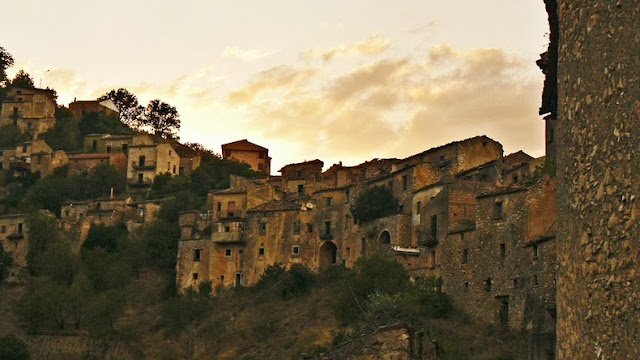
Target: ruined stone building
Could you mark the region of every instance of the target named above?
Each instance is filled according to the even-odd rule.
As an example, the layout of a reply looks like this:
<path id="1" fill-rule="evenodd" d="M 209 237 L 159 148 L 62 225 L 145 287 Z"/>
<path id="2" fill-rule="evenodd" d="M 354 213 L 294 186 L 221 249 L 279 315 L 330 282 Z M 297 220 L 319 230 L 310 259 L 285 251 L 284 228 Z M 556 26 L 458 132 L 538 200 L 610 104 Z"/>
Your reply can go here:
<path id="1" fill-rule="evenodd" d="M 39 172 L 43 177 L 51 174 L 55 168 L 68 164 L 68 157 L 63 150 L 53 151 L 45 141 L 36 139 L 36 140 L 19 143 L 16 147 L 10 148 L 0 148 L 0 170 L 12 170 L 14 175 L 18 177 L 28 173 L 34 173 Z"/>
<path id="2" fill-rule="evenodd" d="M 225 144 L 222 145 L 222 154 L 224 159 L 229 159 L 244 162 L 250 165 L 253 170 L 270 174 L 271 159 L 268 155 L 268 149 L 250 142 L 245 139 Z"/>
<path id="3" fill-rule="evenodd" d="M 83 115 L 89 113 L 94 112 L 103 113 L 109 115 L 109 114 L 118 115 L 119 113 L 117 108 L 111 99 L 99 100 L 81 100 L 79 101 L 74 99 L 74 101 L 70 103 L 68 107 L 71 112 L 75 117 L 77 119 L 81 119 Z"/>
<path id="4" fill-rule="evenodd" d="M 0 114 L 0 127 L 10 124 L 16 125 L 22 132 L 36 137 L 40 134 L 46 131 L 55 125 L 56 95 L 54 90 L 47 89 L 12 87 L 9 91 L 7 97 L 2 103 Z"/>
<path id="5" fill-rule="evenodd" d="M 480 320 L 539 335 L 540 351 L 553 351 L 555 304 L 555 240 L 556 230 L 555 179 L 541 174 L 545 158 L 535 159 L 521 151 L 504 157 L 501 144 L 484 135 L 431 149 L 404 159 L 375 159 L 353 167 L 336 164 L 323 172 L 323 161 L 315 160 L 287 165 L 280 170 L 281 175 L 255 181 L 233 176 L 230 188 L 210 193 L 211 210 L 205 213 L 189 212 L 181 214 L 179 221 L 182 231 L 178 252 L 177 282 L 181 290 L 207 280 L 215 286 L 253 285 L 268 266 L 279 262 L 288 267 L 297 262 L 317 271 L 336 265 L 352 266 L 360 256 L 376 250 L 390 251 L 415 276 L 440 276 L 443 280 L 443 290 L 450 294 L 458 306 Z M 398 200 L 397 213 L 366 223 L 361 223 L 352 215 L 351 208 L 360 193 L 374 186 L 386 186 Z"/>
<path id="6" fill-rule="evenodd" d="M 7 253 L 13 258 L 13 265 L 5 268 L 5 273 L 0 275 L 4 282 L 18 282 L 22 281 L 27 263 L 28 239 L 28 234 L 26 220 L 26 215 L 20 214 L 11 214 L 7 215 L 0 215 L 0 245 L 4 253 Z"/>

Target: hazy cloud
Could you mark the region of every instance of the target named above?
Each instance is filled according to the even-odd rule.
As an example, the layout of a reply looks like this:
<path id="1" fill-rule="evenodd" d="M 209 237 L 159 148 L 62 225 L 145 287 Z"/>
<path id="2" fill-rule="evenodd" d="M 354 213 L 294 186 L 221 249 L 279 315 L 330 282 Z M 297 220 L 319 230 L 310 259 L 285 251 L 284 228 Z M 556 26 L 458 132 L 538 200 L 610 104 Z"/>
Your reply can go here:
<path id="1" fill-rule="evenodd" d="M 410 33 L 417 34 L 432 33 L 440 24 L 441 23 L 437 20 L 433 20 L 431 21 L 430 21 L 425 24 L 417 25 L 413 27 L 409 30 Z"/>
<path id="2" fill-rule="evenodd" d="M 257 49 L 242 49 L 235 47 L 227 47 L 222 51 L 221 56 L 224 58 L 236 58 L 246 62 L 254 61 L 260 59 L 271 56 L 276 53 L 276 51 L 266 52 L 261 51 Z"/>
<path id="3" fill-rule="evenodd" d="M 319 57 L 326 62 L 339 55 L 353 56 L 364 55 L 376 55 L 382 53 L 388 49 L 391 44 L 391 40 L 385 37 L 378 35 L 374 35 L 364 41 L 347 44 L 341 44 L 335 48 L 325 49 L 311 49 L 304 52 L 302 56 L 309 57 Z"/>
<path id="4" fill-rule="evenodd" d="M 534 64 L 528 64 L 518 57 L 499 49 L 456 49 L 447 45 L 435 46 L 420 58 L 387 58 L 371 62 L 332 77 L 309 76 L 308 71 L 286 67 L 273 68 L 257 74 L 246 87 L 229 95 L 230 102 L 248 108 L 256 120 L 255 127 L 267 138 L 285 141 L 294 148 L 312 149 L 317 156 L 330 161 L 336 159 L 366 159 L 381 153 L 385 156 L 406 156 L 454 140 L 485 134 L 501 142 L 509 152 L 523 148 L 536 150 L 542 142 L 542 123 L 537 114 L 543 76 L 532 76 Z M 259 92 L 260 100 L 255 99 Z"/>

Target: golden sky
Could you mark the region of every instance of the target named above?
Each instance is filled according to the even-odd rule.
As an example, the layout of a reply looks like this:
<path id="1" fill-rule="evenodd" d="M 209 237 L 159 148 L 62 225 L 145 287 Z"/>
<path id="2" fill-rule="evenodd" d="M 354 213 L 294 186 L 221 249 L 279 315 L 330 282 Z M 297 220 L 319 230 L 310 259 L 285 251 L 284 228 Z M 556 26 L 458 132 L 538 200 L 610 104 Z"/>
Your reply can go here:
<path id="1" fill-rule="evenodd" d="M 182 119 L 181 140 L 202 143 L 219 153 L 221 144 L 244 138 L 270 149 L 274 174 L 284 164 L 319 158 L 328 166 L 339 161 L 350 166 L 375 157 L 404 157 L 447 142 L 484 134 L 504 144 L 506 154 L 522 149 L 533 156 L 544 155 L 544 124 L 537 112 L 540 102 L 543 77 L 534 62 L 545 49 L 548 29 L 542 0 L 401 0 L 334 0 L 132 1 L 25 0 L 3 4 L 3 13 L 22 16 L 2 16 L 0 45 L 13 54 L 16 63 L 10 75 L 22 68 L 32 74 L 37 85 L 57 89 L 60 103 L 66 104 L 75 99 L 92 99 L 113 88 L 124 87 L 137 95 L 143 104 L 157 97 L 177 107 Z"/>

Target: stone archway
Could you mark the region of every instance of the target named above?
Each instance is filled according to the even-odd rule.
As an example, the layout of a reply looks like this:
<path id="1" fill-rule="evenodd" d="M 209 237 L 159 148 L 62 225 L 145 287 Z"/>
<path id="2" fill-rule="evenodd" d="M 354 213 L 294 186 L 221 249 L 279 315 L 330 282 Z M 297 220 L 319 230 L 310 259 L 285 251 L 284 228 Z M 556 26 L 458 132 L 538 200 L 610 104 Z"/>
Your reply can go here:
<path id="1" fill-rule="evenodd" d="M 383 246 L 386 245 L 391 245 L 391 238 L 390 234 L 388 230 L 383 230 L 385 231 L 381 232 L 378 238 L 378 240 L 379 244 Z"/>
<path id="2" fill-rule="evenodd" d="M 319 255 L 319 266 L 320 270 L 325 270 L 337 263 L 337 247 L 334 243 L 330 241 L 326 241 L 321 245 Z"/>

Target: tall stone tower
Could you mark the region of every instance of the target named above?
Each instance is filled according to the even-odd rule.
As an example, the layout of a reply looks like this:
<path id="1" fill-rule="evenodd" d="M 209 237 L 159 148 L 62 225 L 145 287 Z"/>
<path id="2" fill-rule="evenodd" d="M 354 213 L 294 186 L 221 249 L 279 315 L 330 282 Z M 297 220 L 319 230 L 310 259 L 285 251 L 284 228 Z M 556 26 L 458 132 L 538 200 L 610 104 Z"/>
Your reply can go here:
<path id="1" fill-rule="evenodd" d="M 640 80 L 638 74 L 640 67 L 640 35 L 639 31 L 640 4 L 637 0 L 587 1 L 557 0 L 557 14 L 559 19 L 557 71 L 558 101 L 557 115 L 558 235 L 559 267 L 557 289 L 558 359 L 640 359 L 640 351 Z M 555 0 L 545 0 L 548 10 L 555 8 Z"/>

